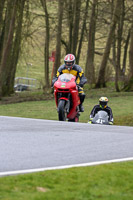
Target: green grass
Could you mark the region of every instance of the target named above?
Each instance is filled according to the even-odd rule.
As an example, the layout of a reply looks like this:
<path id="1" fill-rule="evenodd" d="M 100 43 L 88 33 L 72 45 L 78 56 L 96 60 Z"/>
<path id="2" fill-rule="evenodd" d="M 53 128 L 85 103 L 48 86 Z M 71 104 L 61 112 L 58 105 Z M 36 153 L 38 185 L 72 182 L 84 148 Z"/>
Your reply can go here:
<path id="1" fill-rule="evenodd" d="M 133 200 L 133 162 L 124 162 L 122 163 L 117 163 L 105 165 L 87 167 L 79 168 L 75 168 L 60 170 L 46 171 L 38 173 L 8 177 L 4 177 L 0 178 L 0 200 L 23 200 L 21 199 L 28 200 L 43 200 L 41 199 L 48 200 L 100 200 L 98 199 L 107 200 Z"/>
<path id="2" fill-rule="evenodd" d="M 0 115 L 10 116 L 19 117 L 33 118 L 42 119 L 50 119 L 57 120 L 57 116 L 56 115 L 57 113 L 56 108 L 54 102 L 54 100 L 50 100 L 52 101 L 38 101 L 18 103 L 14 104 L 0 105 Z"/>
<path id="3" fill-rule="evenodd" d="M 104 200 L 133 200 L 133 161 L 131 162 L 127 162 L 96 166 L 88 167 L 59 170 L 46 171 L 38 173 L 29 174 L 5 177 L 0 177 L 0 200 L 45 200 Z M 81 114 L 80 118 L 80 122 L 88 122 L 90 112 L 94 105 L 98 103 L 99 96 L 108 96 L 109 100 L 109 106 L 112 108 L 114 117 L 114 125 L 124 125 L 133 126 L 133 93 L 117 93 L 112 90 L 104 89 L 95 90 L 93 89 L 89 90 L 86 85 L 85 89 L 86 95 L 85 103 L 84 101 L 85 112 Z M 40 101 L 30 101 L 19 103 L 10 104 L 6 104 L 0 105 L 0 115 L 44 119 L 58 120 L 58 116 L 54 99 L 50 100 Z M 31 96 L 37 96 L 41 96 L 40 92 L 36 93 L 31 93 Z M 21 93 L 20 96 L 22 98 L 29 95 L 28 93 Z"/>
<path id="4" fill-rule="evenodd" d="M 124 125 L 133 126 L 133 92 L 131 93 L 121 92 L 123 93 L 117 93 L 113 91 L 109 93 L 109 90 L 105 89 L 95 90 L 93 89 L 89 90 L 85 87 L 86 97 L 84 104 L 85 112 L 81 114 L 80 118 L 80 122 L 88 122 L 90 113 L 92 109 L 95 104 L 98 104 L 98 100 L 100 96 L 108 96 L 109 100 L 109 101 L 108 105 L 112 108 L 114 119 L 114 124 L 117 125 Z M 0 115 L 10 116 L 21 117 L 32 118 L 43 119 L 58 120 L 58 116 L 54 98 L 52 100 L 38 101 L 29 101 L 20 103 L 10 104 L 0 105 Z M 21 93 L 21 99 L 22 98 L 27 95 L 27 93 L 23 93 L 22 95 Z M 39 92 L 35 95 L 37 96 L 41 95 Z M 51 94 L 47 94 L 48 96 Z"/>

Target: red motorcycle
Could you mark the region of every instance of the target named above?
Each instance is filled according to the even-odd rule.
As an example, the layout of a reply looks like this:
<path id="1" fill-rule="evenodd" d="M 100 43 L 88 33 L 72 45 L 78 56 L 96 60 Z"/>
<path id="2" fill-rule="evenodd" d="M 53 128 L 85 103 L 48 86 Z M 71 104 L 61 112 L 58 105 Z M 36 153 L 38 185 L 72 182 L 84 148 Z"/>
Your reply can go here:
<path id="1" fill-rule="evenodd" d="M 79 108 L 80 100 L 78 92 L 78 88 L 75 81 L 76 81 L 76 77 L 71 74 L 63 73 L 65 74 L 60 75 L 54 85 L 54 94 L 57 108 L 59 121 L 66 121 L 68 118 L 68 121 L 77 122 L 79 121 L 79 117 L 80 113 L 79 112 Z"/>

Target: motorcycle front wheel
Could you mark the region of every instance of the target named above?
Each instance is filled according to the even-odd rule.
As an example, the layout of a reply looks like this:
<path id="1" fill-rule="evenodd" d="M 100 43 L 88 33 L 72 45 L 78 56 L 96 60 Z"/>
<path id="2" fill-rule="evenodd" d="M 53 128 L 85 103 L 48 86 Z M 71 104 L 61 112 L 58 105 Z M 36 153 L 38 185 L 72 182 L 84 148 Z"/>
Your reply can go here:
<path id="1" fill-rule="evenodd" d="M 60 100 L 58 106 L 58 115 L 59 121 L 66 121 L 67 115 L 67 113 L 65 109 L 65 101 L 64 100 Z"/>

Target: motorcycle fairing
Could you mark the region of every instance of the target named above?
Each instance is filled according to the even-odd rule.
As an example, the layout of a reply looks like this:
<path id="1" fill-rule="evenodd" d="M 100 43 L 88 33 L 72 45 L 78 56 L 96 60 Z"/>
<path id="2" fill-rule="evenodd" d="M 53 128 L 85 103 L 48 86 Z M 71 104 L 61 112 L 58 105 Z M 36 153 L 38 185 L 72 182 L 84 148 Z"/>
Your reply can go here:
<path id="1" fill-rule="evenodd" d="M 62 74 L 62 76 L 61 74 L 56 82 L 55 81 L 54 88 L 54 93 L 55 97 L 56 105 L 58 108 L 58 104 L 61 99 L 67 102 L 66 103 L 65 105 L 68 105 L 67 103 L 69 100 L 69 109 L 67 107 L 67 111 L 69 110 L 69 112 L 67 116 L 68 119 L 74 119 L 77 114 L 79 111 L 78 107 L 80 103 L 80 100 L 76 84 L 75 79 L 76 81 L 76 77 L 71 74 Z M 63 84 L 63 88 L 62 86 Z M 71 100 L 72 98 L 72 102 Z M 71 105 L 73 106 L 70 106 Z"/>

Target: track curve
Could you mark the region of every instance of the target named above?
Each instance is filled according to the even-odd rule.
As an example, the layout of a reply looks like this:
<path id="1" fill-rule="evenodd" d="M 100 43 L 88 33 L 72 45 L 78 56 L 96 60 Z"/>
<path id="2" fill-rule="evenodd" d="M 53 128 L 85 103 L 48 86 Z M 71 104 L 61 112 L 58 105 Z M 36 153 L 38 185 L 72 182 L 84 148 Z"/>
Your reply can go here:
<path id="1" fill-rule="evenodd" d="M 85 123 L 62 122 L 49 120 L 44 120 L 12 117 L 0 116 L 0 173 L 11 171 L 20 170 L 40 168 L 56 167 L 58 166 L 73 165 L 85 163 L 101 161 L 124 158 L 133 157 L 133 127 L 115 126 L 97 125 L 93 125 Z"/>

